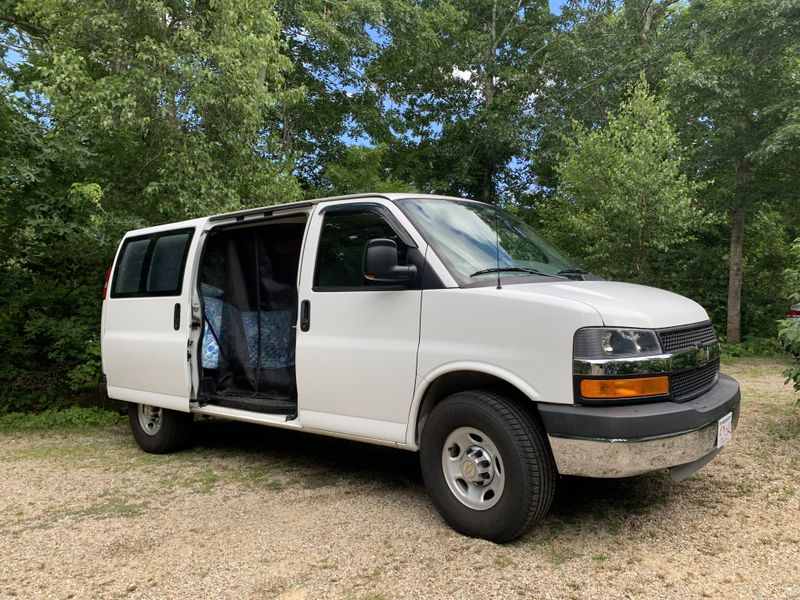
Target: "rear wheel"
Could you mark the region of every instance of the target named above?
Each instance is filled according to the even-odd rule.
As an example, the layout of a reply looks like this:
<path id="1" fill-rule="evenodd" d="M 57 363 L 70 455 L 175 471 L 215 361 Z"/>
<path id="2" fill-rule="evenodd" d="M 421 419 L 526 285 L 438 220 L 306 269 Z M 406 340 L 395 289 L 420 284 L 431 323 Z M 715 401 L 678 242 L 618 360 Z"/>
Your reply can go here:
<path id="1" fill-rule="evenodd" d="M 162 454 L 171 452 L 185 448 L 189 444 L 193 414 L 180 412 L 144 404 L 129 403 L 128 410 L 129 420 L 134 437 L 140 447 L 148 453 Z"/>
<path id="2" fill-rule="evenodd" d="M 549 510 L 554 494 L 557 471 L 542 428 L 531 416 L 511 401 L 496 393 L 482 390 L 472 390 L 453 394 L 434 408 L 423 429 L 420 453 L 422 473 L 430 496 L 441 515 L 456 530 L 464 534 L 497 542 L 508 542 L 524 534 Z"/>

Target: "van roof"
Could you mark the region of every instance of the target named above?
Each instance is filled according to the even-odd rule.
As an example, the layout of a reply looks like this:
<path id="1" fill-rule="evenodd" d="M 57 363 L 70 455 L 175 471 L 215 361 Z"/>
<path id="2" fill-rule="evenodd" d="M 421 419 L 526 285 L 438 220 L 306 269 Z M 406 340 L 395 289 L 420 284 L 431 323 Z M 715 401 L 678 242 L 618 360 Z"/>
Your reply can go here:
<path id="1" fill-rule="evenodd" d="M 405 198 L 436 199 L 456 200 L 463 201 L 468 199 L 450 196 L 406 192 L 402 193 L 364 193 L 334 196 L 320 198 L 265 206 L 256 208 L 246 209 L 176 222 L 166 223 L 129 232 L 129 234 L 138 234 L 153 233 L 178 227 L 195 227 L 209 221 L 220 221 L 238 217 L 242 218 L 263 213 L 267 217 L 275 212 L 310 207 L 322 202 L 341 200 L 346 200 L 376 198 L 381 198 L 393 201 Z"/>

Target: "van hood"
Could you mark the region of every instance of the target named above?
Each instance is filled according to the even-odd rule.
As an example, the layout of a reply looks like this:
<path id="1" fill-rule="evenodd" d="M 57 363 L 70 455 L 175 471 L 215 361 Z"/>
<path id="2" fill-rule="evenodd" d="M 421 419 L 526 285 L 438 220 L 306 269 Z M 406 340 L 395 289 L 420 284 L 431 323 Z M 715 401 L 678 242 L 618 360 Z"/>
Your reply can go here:
<path id="1" fill-rule="evenodd" d="M 662 328 L 690 324 L 709 320 L 708 314 L 699 304 L 683 296 L 660 289 L 630 283 L 601 281 L 564 281 L 560 282 L 509 285 L 504 289 L 528 292 L 580 302 L 594 308 L 599 314 L 605 326 L 612 326 L 646 328 Z"/>

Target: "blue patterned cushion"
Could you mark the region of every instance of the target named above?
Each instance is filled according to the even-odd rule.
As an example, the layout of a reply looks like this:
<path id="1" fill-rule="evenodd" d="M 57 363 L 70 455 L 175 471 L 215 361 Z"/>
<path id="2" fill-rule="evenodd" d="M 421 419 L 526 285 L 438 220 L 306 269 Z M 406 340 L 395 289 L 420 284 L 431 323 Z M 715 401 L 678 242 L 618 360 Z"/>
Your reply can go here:
<path id="1" fill-rule="evenodd" d="M 294 349 L 291 341 L 292 311 L 278 311 L 242 312 L 242 319 L 252 368 L 257 366 L 276 369 L 293 365 L 295 360 Z M 261 328 L 261 343 L 258 349 L 258 331 L 259 319 Z"/>
<path id="2" fill-rule="evenodd" d="M 201 350 L 202 354 L 202 368 L 214 369 L 218 368 L 220 363 L 220 351 L 218 342 L 214 335 L 220 336 L 221 334 L 223 303 L 221 299 L 214 297 L 204 297 L 205 317 L 206 322 L 205 324 Z"/>

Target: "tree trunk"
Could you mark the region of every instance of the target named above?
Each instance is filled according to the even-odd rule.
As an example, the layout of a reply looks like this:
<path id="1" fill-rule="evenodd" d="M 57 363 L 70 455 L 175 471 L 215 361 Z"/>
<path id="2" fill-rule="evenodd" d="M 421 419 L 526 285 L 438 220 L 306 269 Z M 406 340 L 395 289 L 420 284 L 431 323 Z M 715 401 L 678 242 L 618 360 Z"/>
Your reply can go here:
<path id="1" fill-rule="evenodd" d="M 750 159 L 746 157 L 739 162 L 737 172 L 738 178 L 736 186 L 736 194 L 738 205 L 734 210 L 731 217 L 731 227 L 727 315 L 726 341 L 730 343 L 739 343 L 741 339 L 741 307 L 743 243 L 745 216 L 744 202 L 741 197 L 747 186 L 749 177 Z"/>
<path id="2" fill-rule="evenodd" d="M 741 319 L 742 260 L 744 227 L 744 208 L 740 206 L 734 209 L 731 220 L 730 259 L 727 316 L 727 334 L 726 341 L 730 343 L 739 343 L 741 339 L 740 323 Z"/>
<path id="3" fill-rule="evenodd" d="M 494 174 L 495 168 L 493 164 L 487 164 L 484 169 L 482 178 L 481 187 L 480 200 L 487 203 L 495 203 L 494 192 L 495 191 L 494 184 Z"/>

